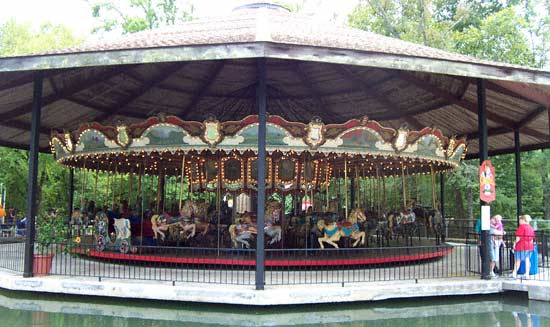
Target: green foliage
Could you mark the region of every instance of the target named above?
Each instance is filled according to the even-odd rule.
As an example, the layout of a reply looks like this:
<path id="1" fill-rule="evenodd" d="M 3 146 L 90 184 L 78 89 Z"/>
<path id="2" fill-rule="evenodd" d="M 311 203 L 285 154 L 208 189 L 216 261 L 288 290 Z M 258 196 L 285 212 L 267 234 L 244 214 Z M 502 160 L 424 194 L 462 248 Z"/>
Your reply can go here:
<path id="1" fill-rule="evenodd" d="M 94 29 L 94 33 L 102 31 L 106 32 L 117 31 L 126 34 L 146 30 L 154 29 L 163 26 L 173 25 L 178 23 L 191 20 L 193 15 L 194 7 L 186 1 L 176 0 L 147 0 L 103 1 L 99 2 L 90 0 L 92 12 L 92 16 L 96 18 L 101 22 L 99 26 Z"/>
<path id="2" fill-rule="evenodd" d="M 65 220 L 59 217 L 52 217 L 45 215 L 39 215 L 37 219 L 37 225 L 35 247 L 36 245 L 37 254 L 44 254 L 53 251 L 53 246 L 63 244 L 66 240 L 67 235 L 68 231 L 68 227 Z"/>
<path id="3" fill-rule="evenodd" d="M 525 21 L 521 18 L 517 16 L 513 8 L 508 8 L 488 17 L 482 21 L 479 27 L 471 26 L 467 28 L 462 32 L 455 32 L 454 35 L 457 51 L 480 58 L 510 63 L 530 66 L 534 65 L 534 59 L 523 31 L 526 26 Z"/>
<path id="4" fill-rule="evenodd" d="M 531 66 L 542 67 L 549 62 L 550 44 L 550 1 L 534 0 L 512 0 L 508 1 L 496 0 L 469 1 L 453 0 L 368 0 L 360 3 L 348 17 L 348 22 L 350 26 L 405 40 L 455 52 L 459 52 L 480 58 Z"/>
<path id="5" fill-rule="evenodd" d="M 38 31 L 33 30 L 30 24 L 23 24 L 17 23 L 13 18 L 0 25 L 0 56 L 12 56 L 24 54 L 37 53 L 60 48 L 65 48 L 79 44 L 82 40 L 74 36 L 72 32 L 68 27 L 61 25 L 56 25 L 49 23 L 45 23 L 41 25 Z"/>

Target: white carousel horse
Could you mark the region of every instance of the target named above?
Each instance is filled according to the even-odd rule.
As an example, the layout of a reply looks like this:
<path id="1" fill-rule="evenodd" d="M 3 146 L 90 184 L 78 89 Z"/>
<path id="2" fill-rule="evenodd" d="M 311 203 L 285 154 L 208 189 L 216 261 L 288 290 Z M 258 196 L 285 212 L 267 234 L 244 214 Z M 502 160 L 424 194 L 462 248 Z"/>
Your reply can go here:
<path id="1" fill-rule="evenodd" d="M 130 224 L 129 220 L 125 218 L 120 218 L 118 219 L 114 219 L 114 226 L 116 234 L 116 242 L 129 239 L 131 237 L 131 233 Z"/>
<path id="2" fill-rule="evenodd" d="M 236 224 L 229 225 L 229 231 L 234 248 L 237 248 L 239 243 L 243 244 L 247 249 L 250 245 L 248 240 L 252 238 L 254 234 L 257 234 L 257 226 L 252 220 L 252 213 L 245 213 Z M 276 201 L 268 201 L 266 205 L 264 229 L 265 234 L 270 237 L 270 242 L 267 244 L 271 245 L 282 240 L 282 229 L 280 225 L 278 225 L 282 207 L 280 203 Z"/>
<path id="3" fill-rule="evenodd" d="M 365 244 L 366 233 L 359 230 L 358 222 L 362 222 L 366 221 L 366 217 L 361 209 L 356 208 L 352 210 L 345 222 L 341 224 L 334 222 L 327 225 L 323 219 L 320 219 L 317 223 L 317 227 L 319 231 L 324 232 L 322 237 L 317 238 L 321 248 L 324 249 L 324 243 L 330 244 L 336 248 L 340 248 L 337 243 L 341 237 L 349 237 L 356 241 L 351 245 L 354 247 L 361 243 L 361 246 Z"/>

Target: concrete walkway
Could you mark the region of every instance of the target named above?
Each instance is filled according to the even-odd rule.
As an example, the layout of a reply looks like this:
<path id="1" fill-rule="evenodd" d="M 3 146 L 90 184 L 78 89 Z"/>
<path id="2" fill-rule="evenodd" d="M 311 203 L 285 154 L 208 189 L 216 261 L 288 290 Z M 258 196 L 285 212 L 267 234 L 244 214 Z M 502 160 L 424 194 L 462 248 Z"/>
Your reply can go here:
<path id="1" fill-rule="evenodd" d="M 75 278 L 60 276 L 51 276 L 35 278 L 25 278 L 8 270 L 0 270 L 0 288 L 8 290 L 114 297 L 115 298 L 127 298 L 205 303 L 214 303 L 261 306 L 365 301 L 374 301 L 390 299 L 461 295 L 493 294 L 510 290 L 527 292 L 530 299 L 550 301 L 550 282 L 542 281 L 524 281 L 501 278 L 487 281 L 476 278 L 451 278 L 432 280 L 380 282 L 349 283 L 344 285 L 324 284 L 277 286 L 268 286 L 262 291 L 255 290 L 253 286 L 243 286 L 212 284 L 180 283 L 113 279 Z"/>

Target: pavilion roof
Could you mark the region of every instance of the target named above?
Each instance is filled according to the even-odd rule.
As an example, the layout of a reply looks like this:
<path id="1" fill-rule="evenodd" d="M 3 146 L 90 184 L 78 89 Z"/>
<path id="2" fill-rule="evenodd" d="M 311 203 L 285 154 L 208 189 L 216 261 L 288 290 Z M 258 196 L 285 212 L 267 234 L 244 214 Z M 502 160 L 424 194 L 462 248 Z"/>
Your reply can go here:
<path id="1" fill-rule="evenodd" d="M 513 130 L 519 128 L 523 150 L 549 147 L 550 72 L 473 58 L 330 23 L 316 21 L 309 17 L 270 8 L 237 10 L 226 16 L 201 19 L 173 27 L 127 35 L 114 40 L 88 43 L 78 47 L 25 56 L 0 58 L 0 144 L 22 148 L 28 144 L 32 102 L 32 82 L 36 71 L 42 70 L 44 75 L 41 147 L 47 151 L 50 130 L 75 129 L 82 123 L 93 121 L 105 123 L 121 120 L 131 123 L 161 112 L 189 120 L 203 120 L 210 114 L 221 120 L 235 120 L 256 113 L 255 88 L 258 58 L 267 58 L 268 112 L 294 121 L 307 122 L 316 115 L 326 123 L 339 123 L 365 115 L 395 129 L 405 123 L 415 130 L 427 126 L 440 128 L 445 135 L 467 136 L 469 140 L 468 153 L 477 154 L 477 78 L 487 79 L 487 112 L 489 132 L 489 150 L 496 154 L 513 150 Z"/>

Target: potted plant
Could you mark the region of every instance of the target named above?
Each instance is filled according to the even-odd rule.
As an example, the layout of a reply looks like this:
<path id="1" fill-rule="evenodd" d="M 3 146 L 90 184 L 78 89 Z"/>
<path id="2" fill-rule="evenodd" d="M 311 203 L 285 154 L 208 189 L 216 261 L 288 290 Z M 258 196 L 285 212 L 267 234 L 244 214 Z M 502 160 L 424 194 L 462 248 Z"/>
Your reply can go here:
<path id="1" fill-rule="evenodd" d="M 64 242 L 66 242 L 67 230 L 67 225 L 63 219 L 55 215 L 40 215 L 37 219 L 35 242 L 35 246 L 33 266 L 33 272 L 34 276 L 41 276 L 48 275 L 51 269 L 53 257 L 57 251 L 57 249 L 61 249 Z"/>

